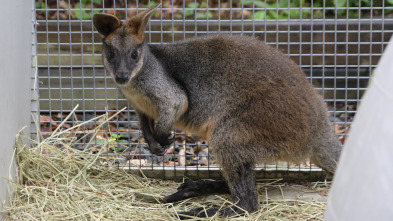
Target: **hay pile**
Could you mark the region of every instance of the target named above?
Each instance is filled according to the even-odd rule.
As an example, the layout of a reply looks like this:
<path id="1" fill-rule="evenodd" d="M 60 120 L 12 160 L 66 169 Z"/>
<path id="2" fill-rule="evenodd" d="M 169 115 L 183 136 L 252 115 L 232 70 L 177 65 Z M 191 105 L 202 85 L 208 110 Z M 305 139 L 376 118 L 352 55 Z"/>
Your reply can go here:
<path id="1" fill-rule="evenodd" d="M 64 131 L 57 131 L 49 137 L 38 143 L 33 143 L 31 148 L 25 148 L 20 135 L 18 135 L 15 156 L 17 167 L 17 181 L 9 183 L 15 196 L 10 207 L 5 210 L 9 214 L 6 220 L 150 220 L 178 220 L 176 214 L 181 211 L 204 206 L 229 204 L 227 195 L 214 198 L 208 198 L 190 199 L 177 204 L 165 204 L 159 203 L 159 199 L 174 192 L 179 184 L 174 182 L 135 176 L 130 174 L 123 170 L 111 167 L 108 163 L 108 156 L 100 152 L 93 154 L 87 151 L 82 151 L 72 148 L 75 139 L 71 137 L 64 138 Z M 242 217 L 233 218 L 235 220 L 322 220 L 326 203 L 277 200 L 265 200 L 259 211 Z M 272 183 L 267 182 L 257 185 L 261 192 L 268 191 Z"/>

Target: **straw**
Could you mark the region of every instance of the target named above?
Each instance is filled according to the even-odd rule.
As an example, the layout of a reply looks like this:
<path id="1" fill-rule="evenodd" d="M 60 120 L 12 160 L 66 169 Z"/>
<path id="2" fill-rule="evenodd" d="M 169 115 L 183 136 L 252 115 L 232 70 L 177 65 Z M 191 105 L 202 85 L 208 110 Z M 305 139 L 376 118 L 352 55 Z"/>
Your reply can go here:
<path id="1" fill-rule="evenodd" d="M 5 220 L 177 220 L 177 214 L 183 211 L 203 207 L 208 208 L 213 205 L 218 206 L 230 206 L 229 196 L 205 197 L 185 200 L 176 204 L 161 204 L 159 199 L 176 191 L 179 183 L 172 181 L 141 177 L 111 166 L 109 157 L 104 153 L 104 148 L 98 148 L 98 153 L 77 150 L 72 147 L 78 140 L 74 137 L 64 136 L 65 133 L 77 129 L 87 122 L 83 122 L 66 130 L 58 129 L 48 137 L 38 142 L 30 139 L 31 147 L 27 148 L 23 141 L 21 133 L 17 135 L 16 146 L 14 155 L 17 166 L 17 179 L 9 182 L 14 195 L 11 205 L 3 211 L 9 213 Z M 235 220 L 322 220 L 325 203 L 317 202 L 278 200 L 269 199 L 261 203 L 260 211 L 231 219 Z M 284 185 L 276 180 L 265 180 L 263 185 L 258 184 L 258 189 L 267 189 Z M 111 119 L 106 114 L 102 123 L 96 131 Z M 198 220 L 216 220 L 217 216 L 208 218 L 201 218 Z"/>

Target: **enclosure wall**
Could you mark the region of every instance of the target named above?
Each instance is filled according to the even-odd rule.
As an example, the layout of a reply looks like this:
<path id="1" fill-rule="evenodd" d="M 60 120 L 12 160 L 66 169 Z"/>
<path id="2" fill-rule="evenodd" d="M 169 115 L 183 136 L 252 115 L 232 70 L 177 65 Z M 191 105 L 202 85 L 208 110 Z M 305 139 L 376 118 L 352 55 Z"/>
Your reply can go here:
<path id="1" fill-rule="evenodd" d="M 298 64 L 327 103 L 335 131 L 341 142 L 344 143 L 350 130 L 351 124 L 369 80 L 393 32 L 393 1 L 359 0 L 354 1 L 320 0 L 291 1 L 287 0 L 185 0 L 158 1 L 154 0 L 78 0 L 60 1 L 36 0 L 35 11 L 37 25 L 37 59 L 40 126 L 40 135 L 46 139 L 56 131 L 66 131 L 66 136 L 78 138 L 70 146 L 76 149 L 94 152 L 101 149 L 108 157 L 109 163 L 138 173 L 142 170 L 146 176 L 167 178 L 188 176 L 196 179 L 205 178 L 217 179 L 221 176 L 218 165 L 215 161 L 213 152 L 205 138 L 186 132 L 176 131 L 175 142 L 171 144 L 170 149 L 162 158 L 152 155 L 141 133 L 137 118 L 133 108 L 121 93 L 102 63 L 102 37 L 93 26 L 92 19 L 93 14 L 102 13 L 115 15 L 122 21 L 160 3 L 160 7 L 153 13 L 145 31 L 145 40 L 154 45 L 167 45 L 177 41 L 203 35 L 219 34 L 246 35 L 254 37 L 281 51 Z M 299 171 L 310 177 L 314 174 L 324 178 L 325 174 L 308 159 L 299 165 L 291 164 L 286 162 L 258 163 L 256 170 L 258 178 L 287 178 L 294 172 L 294 178 L 301 178 Z M 126 106 L 126 109 L 111 119 L 109 124 L 98 127 L 107 113 L 112 116 Z M 84 124 L 77 130 L 72 130 L 79 122 Z"/>
<path id="2" fill-rule="evenodd" d="M 0 74 L 1 78 L 0 83 L 0 120 L 1 124 L 0 131 L 0 200 L 0 210 L 2 211 L 4 206 L 9 203 L 9 192 L 7 186 L 7 180 L 10 175 L 10 167 L 14 148 L 15 136 L 21 128 L 30 124 L 30 117 L 31 103 L 30 99 L 32 56 L 32 2 L 24 0 L 11 0 L 13 1 L 0 0 L 0 4 L 3 10 L 0 14 L 0 25 L 2 34 L 0 36 Z M 30 131 L 28 127 L 24 134 L 29 134 Z M 3 214 L 0 214 L 0 220 L 3 220 Z M 13 168 L 11 174 L 15 174 Z"/>

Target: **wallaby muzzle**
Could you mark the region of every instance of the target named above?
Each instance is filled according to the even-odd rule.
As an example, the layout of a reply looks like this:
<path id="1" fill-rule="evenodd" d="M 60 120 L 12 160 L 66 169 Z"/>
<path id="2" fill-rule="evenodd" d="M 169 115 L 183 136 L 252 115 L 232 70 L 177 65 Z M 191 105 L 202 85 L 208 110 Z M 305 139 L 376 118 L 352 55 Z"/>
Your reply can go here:
<path id="1" fill-rule="evenodd" d="M 116 73 L 115 76 L 115 80 L 117 84 L 121 85 L 126 84 L 129 80 L 129 74 L 125 72 L 118 72 L 120 73 Z"/>

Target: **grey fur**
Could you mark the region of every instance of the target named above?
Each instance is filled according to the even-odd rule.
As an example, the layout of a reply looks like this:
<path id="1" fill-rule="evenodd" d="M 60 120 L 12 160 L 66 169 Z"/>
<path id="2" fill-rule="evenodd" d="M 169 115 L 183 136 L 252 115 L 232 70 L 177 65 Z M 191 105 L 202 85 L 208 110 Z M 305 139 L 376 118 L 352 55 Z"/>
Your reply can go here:
<path id="1" fill-rule="evenodd" d="M 172 142 L 171 130 L 174 128 L 196 133 L 207 138 L 209 145 L 213 150 L 226 179 L 234 201 L 242 208 L 250 212 L 258 208 L 253 172 L 255 163 L 277 160 L 285 160 L 297 163 L 309 157 L 327 171 L 334 173 L 342 147 L 335 135 L 328 117 L 327 108 L 321 97 L 306 79 L 303 73 L 297 65 L 280 52 L 258 40 L 245 36 L 213 35 L 189 39 L 166 45 L 149 45 L 144 42 L 143 30 L 154 8 L 127 20 L 118 27 L 104 27 L 116 22 L 105 22 L 105 15 L 94 16 L 94 24 L 100 33 L 114 29 L 111 33 L 104 35 L 103 61 L 108 71 L 114 78 L 123 93 L 137 112 L 145 139 L 153 153 L 160 155 L 165 153 L 164 146 Z M 136 50 L 138 54 L 138 59 L 131 59 Z M 114 58 L 108 59 L 109 53 L 115 53 Z M 229 210 L 222 215 L 232 214 Z"/>

